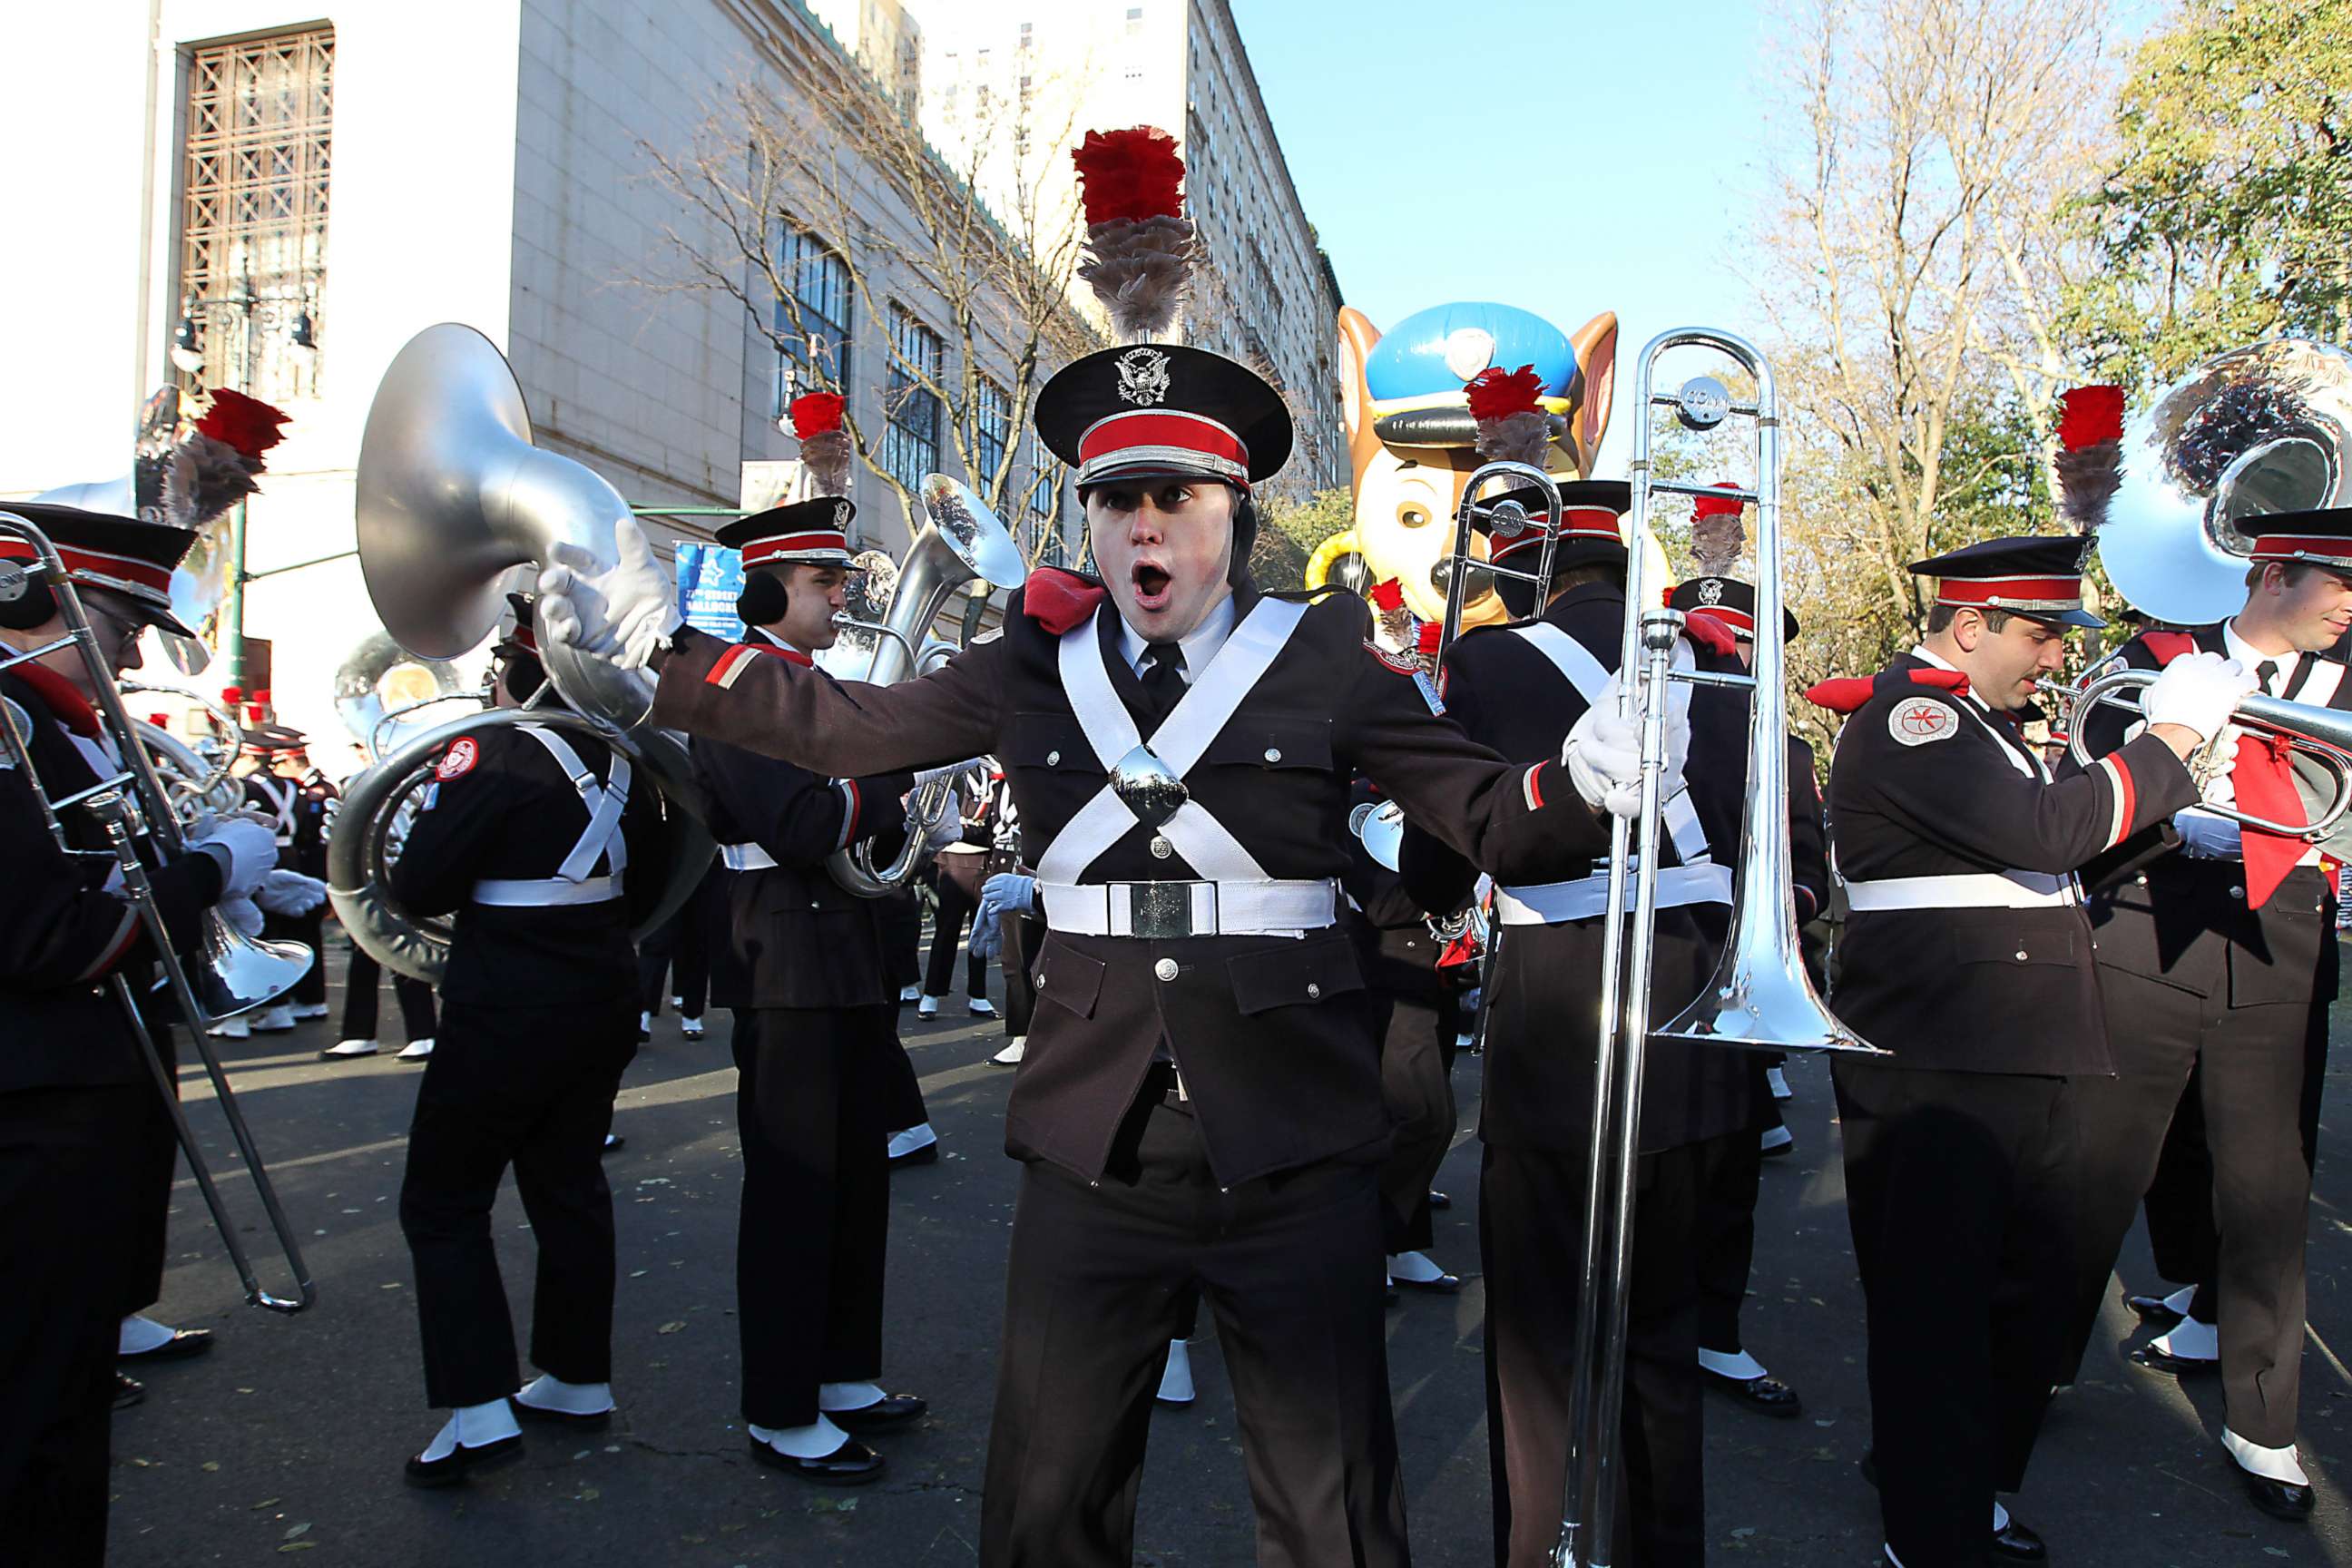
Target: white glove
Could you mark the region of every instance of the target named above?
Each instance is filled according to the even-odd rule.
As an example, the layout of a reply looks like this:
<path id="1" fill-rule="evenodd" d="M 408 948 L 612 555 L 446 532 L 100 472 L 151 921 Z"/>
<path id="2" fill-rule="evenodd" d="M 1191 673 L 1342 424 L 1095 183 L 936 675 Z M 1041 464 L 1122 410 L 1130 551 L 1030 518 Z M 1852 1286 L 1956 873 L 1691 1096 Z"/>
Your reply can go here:
<path id="1" fill-rule="evenodd" d="M 293 870 L 277 869 L 269 872 L 253 896 L 253 901 L 265 912 L 284 917 L 299 917 L 309 914 L 326 901 L 326 884 L 320 880 Z"/>
<path id="2" fill-rule="evenodd" d="M 1576 722 L 1564 743 L 1561 759 L 1578 793 L 1591 808 L 1630 819 L 1639 813 L 1641 775 L 1640 734 L 1638 725 L 1619 716 L 1612 702 L 1594 704 Z"/>
<path id="3" fill-rule="evenodd" d="M 221 863 L 224 881 L 222 901 L 249 898 L 276 867 L 278 850 L 273 829 L 241 816 L 231 816 L 214 820 L 190 847 L 210 853 Z"/>
<path id="4" fill-rule="evenodd" d="M 260 937 L 264 929 L 264 918 L 261 910 L 252 899 L 247 897 L 223 898 L 215 907 L 226 922 L 247 937 Z"/>
<path id="5" fill-rule="evenodd" d="M 672 583 L 664 574 L 643 531 L 633 516 L 623 516 L 614 523 L 615 564 L 606 571 L 593 571 L 594 563 L 576 547 L 560 543 L 554 548 L 557 560 L 540 574 L 536 610 L 539 633 L 555 642 L 610 661 L 625 670 L 644 668 L 660 645 L 683 624 Z"/>
<path id="6" fill-rule="evenodd" d="M 926 853 L 934 855 L 948 847 L 961 842 L 963 836 L 963 825 L 959 815 L 951 809 L 945 812 L 940 820 L 930 826 L 927 835 L 924 847 Z"/>
<path id="7" fill-rule="evenodd" d="M 2174 658 L 2142 695 L 2142 710 L 2149 725 L 2170 723 L 2190 729 L 2202 739 L 2213 738 L 2226 724 L 2241 698 L 2256 689 L 2258 679 L 2237 661 L 2211 652 L 2199 652 Z"/>
<path id="8" fill-rule="evenodd" d="M 984 880 L 981 900 L 974 917 L 974 931 L 970 942 L 971 952 L 985 960 L 997 957 L 1002 944 L 1001 917 L 1006 912 L 1029 913 L 1034 905 L 1035 878 L 1012 872 L 1000 872 Z"/>

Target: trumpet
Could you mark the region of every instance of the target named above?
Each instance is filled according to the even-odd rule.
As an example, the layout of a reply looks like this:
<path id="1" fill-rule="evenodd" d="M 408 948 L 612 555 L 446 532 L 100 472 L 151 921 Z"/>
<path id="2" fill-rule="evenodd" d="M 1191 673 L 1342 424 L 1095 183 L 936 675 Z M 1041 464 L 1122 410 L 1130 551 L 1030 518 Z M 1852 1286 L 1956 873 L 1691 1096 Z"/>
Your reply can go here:
<path id="1" fill-rule="evenodd" d="M 2298 759 L 2306 758 L 2329 782 L 2328 805 L 2303 824 L 2281 823 L 2229 806 L 2207 805 L 2198 808 L 2262 832 L 2318 843 L 2331 838 L 2352 807 L 2352 715 L 2330 708 L 2251 693 L 2240 700 L 2229 721 L 2234 727 L 2278 737 Z M 2137 697 L 2159 678 L 2157 670 L 2120 668 L 2087 678 L 2078 685 L 2045 680 L 2038 684 L 2066 708 L 2070 753 L 2077 764 L 2086 768 L 2096 763 L 2086 748 L 2083 723 L 2093 708 L 2106 704 L 2137 715 L 2142 710 Z M 2219 733 L 2192 755 L 2191 769 L 2200 784 L 2220 770 Z"/>
<path id="2" fill-rule="evenodd" d="M 107 982 L 166 1108 L 190 1169 L 250 1303 L 282 1313 L 299 1312 L 315 1300 L 315 1287 L 220 1061 L 205 1032 L 209 1025 L 262 1005 L 290 990 L 316 959 L 299 943 L 259 942 L 245 937 L 214 910 L 205 911 L 199 962 L 185 964 L 172 942 L 138 847 L 142 837 L 167 859 L 188 852 L 177 808 L 122 701 L 121 694 L 57 548 L 44 531 L 21 515 L 0 510 L 0 526 L 25 537 L 38 556 L 37 573 L 52 592 L 68 631 L 48 644 L 0 659 L 0 670 L 71 647 L 85 670 L 101 721 L 122 763 L 120 771 L 69 796 L 53 798 L 40 781 L 25 738 L 10 723 L 0 721 L 10 760 L 33 789 L 53 837 L 67 855 L 110 858 L 156 957 L 167 994 L 188 1028 L 297 1286 L 294 1298 L 279 1297 L 262 1289 L 179 1100 L 177 1090 L 126 978 L 115 972 Z M 77 806 L 94 817 L 107 838 L 106 851 L 75 849 L 58 813 Z"/>

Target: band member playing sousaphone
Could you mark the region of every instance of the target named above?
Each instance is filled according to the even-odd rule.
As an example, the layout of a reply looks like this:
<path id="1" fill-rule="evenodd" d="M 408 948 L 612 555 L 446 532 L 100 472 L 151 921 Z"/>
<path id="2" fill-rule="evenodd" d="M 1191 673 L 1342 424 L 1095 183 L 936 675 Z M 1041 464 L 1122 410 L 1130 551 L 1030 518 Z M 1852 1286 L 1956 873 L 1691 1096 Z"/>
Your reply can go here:
<path id="1" fill-rule="evenodd" d="M 663 876 L 656 794 L 622 752 L 583 734 L 527 722 L 478 726 L 442 745 L 423 803 L 390 873 L 393 898 L 415 915 L 454 915 L 438 1033 L 418 1091 L 400 1199 L 400 1220 L 414 1259 L 428 1405 L 451 1413 L 430 1444 L 405 1462 L 410 1484 L 438 1488 L 520 1454 L 520 1419 L 593 1429 L 608 1425 L 613 1409 L 610 1337 L 616 1270 L 611 1195 L 600 1164 L 620 1077 L 636 1050 L 635 964 L 630 932 L 657 900 Z M 488 1223 L 499 1188 L 510 1165 L 539 1249 L 530 1356 L 542 1374 L 525 1387 Z M 537 657 L 511 639 L 501 645 L 495 677 L 498 707 L 557 706 Z"/>
<path id="2" fill-rule="evenodd" d="M 1288 458 L 1293 429 L 1279 393 L 1251 370 L 1211 353 L 1141 341 L 1171 321 L 1191 237 L 1177 203 L 1181 164 L 1165 132 L 1140 129 L 1090 139 L 1083 151 L 1095 278 L 1129 344 L 1087 355 L 1053 376 L 1037 405 L 1040 437 L 1076 472 L 1099 578 L 1044 570 L 1010 599 L 1002 637 L 970 646 L 935 673 L 883 689 L 839 688 L 793 663 L 682 630 L 667 584 L 633 521 L 618 524 L 618 564 L 592 575 L 559 566 L 542 574 L 545 634 L 600 658 L 659 667 L 656 721 L 837 776 L 993 754 L 1005 763 L 1049 932 L 1035 961 L 1036 1014 L 1006 1115 L 1007 1151 L 1023 1162 L 978 1556 L 984 1565 L 1128 1563 L 1150 1397 L 1185 1300 L 1198 1289 L 1217 1318 L 1236 1398 L 1265 1563 L 1399 1564 L 1409 1559 L 1385 1366 L 1377 1164 L 1390 1136 L 1360 972 L 1338 919 L 1350 774 L 1359 769 L 1456 850 L 1540 880 L 1607 837 L 1595 805 L 1640 769 L 1629 726 L 1598 725 L 1568 742 L 1579 763 L 1507 764 L 1432 712 L 1415 681 L 1365 642 L 1361 602 L 1264 595 L 1248 573 L 1256 488 Z"/>

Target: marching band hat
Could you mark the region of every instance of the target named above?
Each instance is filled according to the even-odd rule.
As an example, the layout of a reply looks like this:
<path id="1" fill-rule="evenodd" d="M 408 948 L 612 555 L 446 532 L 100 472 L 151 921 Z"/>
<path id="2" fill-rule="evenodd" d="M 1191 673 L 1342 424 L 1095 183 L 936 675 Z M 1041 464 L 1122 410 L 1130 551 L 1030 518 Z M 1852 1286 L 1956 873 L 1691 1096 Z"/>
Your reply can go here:
<path id="1" fill-rule="evenodd" d="M 305 752 L 308 740 L 302 731 L 281 724 L 267 723 L 245 728 L 240 732 L 240 750 L 247 756 L 266 758 Z"/>
<path id="2" fill-rule="evenodd" d="M 741 552 L 743 568 L 799 563 L 851 565 L 846 530 L 855 516 L 854 503 L 843 497 L 819 497 L 777 507 L 742 518 L 716 531 L 718 543 Z"/>
<path id="3" fill-rule="evenodd" d="M 2080 535 L 2006 537 L 1985 541 L 1946 554 L 1910 563 L 1910 573 L 1939 579 L 1935 604 L 1980 609 L 1997 609 L 2052 625 L 2096 629 L 2107 624 L 2082 608 L 2082 563 L 2086 542 Z"/>
<path id="4" fill-rule="evenodd" d="M 2237 526 L 2255 540 L 2251 560 L 2257 564 L 2273 562 L 2312 563 L 2346 576 L 2352 576 L 2352 508 L 2340 507 L 2240 518 Z"/>
<path id="5" fill-rule="evenodd" d="M 1409 447 L 1463 447 L 1476 443 L 1476 422 L 1468 411 L 1465 384 L 1491 366 L 1531 366 L 1538 378 L 1538 405 L 1557 431 L 1576 391 L 1580 372 L 1574 346 L 1567 333 L 1534 312 L 1493 301 L 1458 301 L 1425 308 L 1395 323 L 1365 355 L 1363 373 L 1375 434 L 1386 444 Z"/>
<path id="6" fill-rule="evenodd" d="M 1739 641 L 1753 642 L 1755 630 L 1756 590 L 1752 584 L 1729 577 L 1711 574 L 1695 577 L 1673 587 L 1666 599 L 1667 607 L 1684 612 L 1688 616 L 1709 616 L 1727 626 Z M 1794 640 L 1801 630 L 1796 617 L 1783 607 L 1783 641 Z"/>
<path id="7" fill-rule="evenodd" d="M 1244 493 L 1285 466 L 1295 437 L 1290 413 L 1276 389 L 1251 369 L 1224 356 L 1183 345 L 1146 343 L 1098 351 L 1065 365 L 1039 392 L 1034 415 L 1036 431 L 1055 456 L 1072 468 L 1082 499 L 1088 488 L 1116 479 L 1157 478 L 1207 479 L 1229 483 Z"/>
<path id="8" fill-rule="evenodd" d="M 1632 505 L 1630 483 L 1623 480 L 1589 480 L 1558 481 L 1562 511 L 1560 537 L 1551 557 L 1553 573 L 1592 564 L 1622 566 L 1628 559 L 1620 522 Z M 1488 508 L 1509 500 L 1525 510 L 1530 522 L 1515 534 L 1500 537 L 1492 531 L 1495 520 L 1484 514 L 1473 516 L 1473 529 L 1489 537 L 1489 562 L 1526 572 L 1535 572 L 1541 560 L 1545 531 L 1539 521 L 1549 502 L 1538 487 L 1526 486 L 1483 500 Z M 1536 584 L 1500 575 L 1495 581 L 1496 590 L 1515 617 L 1538 613 Z"/>
<path id="9" fill-rule="evenodd" d="M 171 611 L 171 574 L 196 540 L 193 530 L 51 503 L 7 502 L 3 510 L 22 515 L 50 536 L 76 588 L 105 589 L 134 604 L 144 624 L 190 638 L 195 635 Z M 37 559 L 30 542 L 0 526 L 0 561 L 30 562 Z"/>

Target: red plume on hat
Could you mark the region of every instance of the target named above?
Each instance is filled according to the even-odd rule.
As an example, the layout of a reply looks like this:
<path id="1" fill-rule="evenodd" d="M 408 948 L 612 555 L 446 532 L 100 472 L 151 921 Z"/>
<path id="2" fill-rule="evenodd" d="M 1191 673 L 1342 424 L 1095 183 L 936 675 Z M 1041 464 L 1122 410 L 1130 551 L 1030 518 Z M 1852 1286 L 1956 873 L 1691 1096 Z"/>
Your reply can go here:
<path id="1" fill-rule="evenodd" d="M 2121 479 L 2121 441 L 2124 419 L 2124 394 L 2120 385 L 2096 384 L 2069 389 L 2059 395 L 2062 410 L 2058 431 L 2060 449 L 2054 460 L 2061 513 L 2081 532 L 2093 532 L 2103 521 Z"/>
<path id="2" fill-rule="evenodd" d="M 1746 501 L 1735 495 L 1693 497 L 1691 539 L 1693 560 L 1698 576 L 1723 576 L 1730 574 L 1745 544 L 1743 513 Z M 1715 488 L 1728 491 L 1739 489 L 1730 481 L 1716 481 Z"/>
<path id="3" fill-rule="evenodd" d="M 1476 425 L 1475 450 L 1480 456 L 1494 461 L 1516 461 L 1542 468 L 1551 437 L 1549 421 L 1539 404 L 1543 382 L 1531 363 L 1511 373 L 1491 364 L 1465 384 L 1468 410 Z"/>
<path id="4" fill-rule="evenodd" d="M 1088 132 L 1071 157 L 1078 174 L 1087 226 L 1086 257 L 1076 268 L 1106 309 L 1117 336 L 1129 341 L 1147 340 L 1169 330 L 1182 301 L 1194 247 L 1194 226 L 1182 214 L 1181 182 L 1185 169 L 1171 136 L 1156 127 L 1141 126 L 1110 132 Z"/>
<path id="5" fill-rule="evenodd" d="M 266 471 L 265 453 L 280 442 L 289 416 L 270 405 L 226 387 L 211 392 L 209 405 L 188 437 L 179 443 L 164 458 L 163 497 L 167 520 L 179 526 L 196 530 L 258 489 L 257 478 Z"/>
<path id="6" fill-rule="evenodd" d="M 842 496 L 847 493 L 854 447 L 844 426 L 845 402 L 839 394 L 818 392 L 794 396 L 788 408 L 788 417 L 801 446 L 802 461 L 813 485 L 814 495 Z"/>

